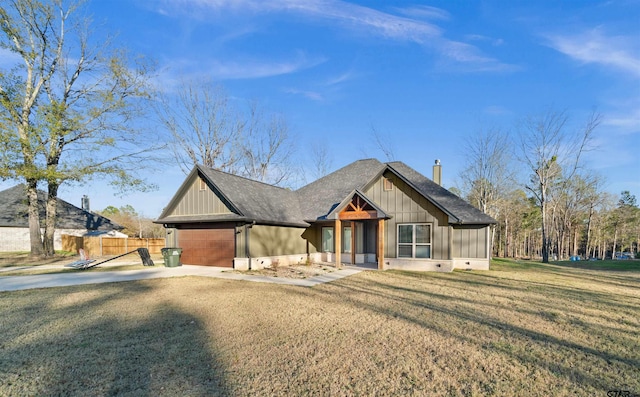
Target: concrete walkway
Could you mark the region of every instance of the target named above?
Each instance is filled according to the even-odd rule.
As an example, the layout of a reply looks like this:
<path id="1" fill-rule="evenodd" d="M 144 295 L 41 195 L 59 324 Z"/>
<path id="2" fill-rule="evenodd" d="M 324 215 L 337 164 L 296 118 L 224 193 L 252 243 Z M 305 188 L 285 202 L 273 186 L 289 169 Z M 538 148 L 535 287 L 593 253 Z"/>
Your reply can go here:
<path id="1" fill-rule="evenodd" d="M 87 284 L 91 284 L 117 282 L 161 278 L 189 276 L 197 276 L 270 283 L 308 287 L 332 281 L 358 273 L 364 269 L 346 268 L 322 275 L 303 279 L 283 278 L 236 273 L 227 268 L 185 265 L 171 268 L 162 266 L 156 266 L 140 270 L 111 271 L 97 272 L 86 272 L 82 271 L 36 275 L 14 276 L 0 277 L 0 291 L 11 291 L 40 288 L 45 288 Z"/>

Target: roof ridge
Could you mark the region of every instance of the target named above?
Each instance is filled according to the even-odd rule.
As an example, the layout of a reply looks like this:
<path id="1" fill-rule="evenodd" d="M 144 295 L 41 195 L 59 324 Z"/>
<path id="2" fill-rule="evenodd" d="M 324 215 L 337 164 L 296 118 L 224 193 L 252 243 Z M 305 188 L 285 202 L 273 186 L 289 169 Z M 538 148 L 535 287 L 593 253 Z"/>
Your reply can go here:
<path id="1" fill-rule="evenodd" d="M 273 184 L 268 183 L 266 182 L 253 179 L 240 175 L 229 172 L 216 169 L 208 167 L 198 164 L 198 166 L 207 171 L 212 171 L 216 172 L 241 179 L 258 184 L 261 184 L 266 186 L 275 188 L 287 191 L 293 192 L 293 190 L 289 188 L 283 187 Z"/>
<path id="2" fill-rule="evenodd" d="M 295 192 L 300 192 L 300 191 L 325 179 L 331 177 L 335 177 L 334 173 L 335 174 L 347 168 L 353 167 L 357 163 L 368 161 L 375 161 L 381 165 L 386 165 L 379 160 L 375 158 L 369 158 L 365 159 L 360 159 L 349 163 L 343 166 L 338 169 L 327 174 L 307 184 L 296 189 Z M 357 186 L 360 188 L 370 182 L 365 180 L 364 185 Z"/>

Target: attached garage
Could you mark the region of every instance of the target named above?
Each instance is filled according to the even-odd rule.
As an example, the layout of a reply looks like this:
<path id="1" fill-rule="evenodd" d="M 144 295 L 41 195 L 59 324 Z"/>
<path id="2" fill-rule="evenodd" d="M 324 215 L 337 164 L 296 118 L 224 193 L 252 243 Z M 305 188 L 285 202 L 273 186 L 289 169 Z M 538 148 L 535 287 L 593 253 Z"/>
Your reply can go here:
<path id="1" fill-rule="evenodd" d="M 178 245 L 182 250 L 181 262 L 185 264 L 222 267 L 233 267 L 233 262 L 235 254 L 235 230 L 233 227 L 213 226 L 206 229 L 182 229 L 178 230 Z"/>

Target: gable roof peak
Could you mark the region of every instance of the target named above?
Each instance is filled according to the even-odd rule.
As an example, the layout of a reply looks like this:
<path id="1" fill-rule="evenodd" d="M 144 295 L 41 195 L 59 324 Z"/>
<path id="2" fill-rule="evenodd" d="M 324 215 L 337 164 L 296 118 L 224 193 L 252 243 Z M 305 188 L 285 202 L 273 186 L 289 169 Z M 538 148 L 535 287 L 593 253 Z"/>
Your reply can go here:
<path id="1" fill-rule="evenodd" d="M 247 177 L 225 171 L 220 170 L 213 168 L 207 167 L 200 164 L 196 164 L 196 168 L 202 172 L 206 175 L 207 172 L 211 172 L 224 174 L 234 178 L 242 179 L 250 183 L 262 184 L 269 187 L 283 190 L 288 191 L 292 190 L 289 188 L 279 186 Z"/>

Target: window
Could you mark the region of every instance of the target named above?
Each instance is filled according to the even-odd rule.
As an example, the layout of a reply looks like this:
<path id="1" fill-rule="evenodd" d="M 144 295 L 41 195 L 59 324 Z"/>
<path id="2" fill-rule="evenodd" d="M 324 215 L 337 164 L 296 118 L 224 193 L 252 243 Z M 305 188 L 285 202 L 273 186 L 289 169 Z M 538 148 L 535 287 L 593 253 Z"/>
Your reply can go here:
<path id="1" fill-rule="evenodd" d="M 342 252 L 345 253 L 350 253 L 352 252 L 351 248 L 351 227 L 343 227 L 342 244 Z"/>
<path id="2" fill-rule="evenodd" d="M 388 178 L 384 178 L 383 181 L 383 187 L 384 191 L 391 191 L 393 188 L 393 184 L 392 180 Z"/>
<path id="3" fill-rule="evenodd" d="M 202 178 L 200 178 L 199 183 L 199 190 L 202 191 L 206 190 L 206 183 L 204 179 Z"/>
<path id="4" fill-rule="evenodd" d="M 431 224 L 399 224 L 398 227 L 397 239 L 398 243 L 397 258 L 431 258 Z"/>
<path id="5" fill-rule="evenodd" d="M 334 252 L 334 231 L 333 227 L 323 227 L 322 230 L 322 252 Z"/>

